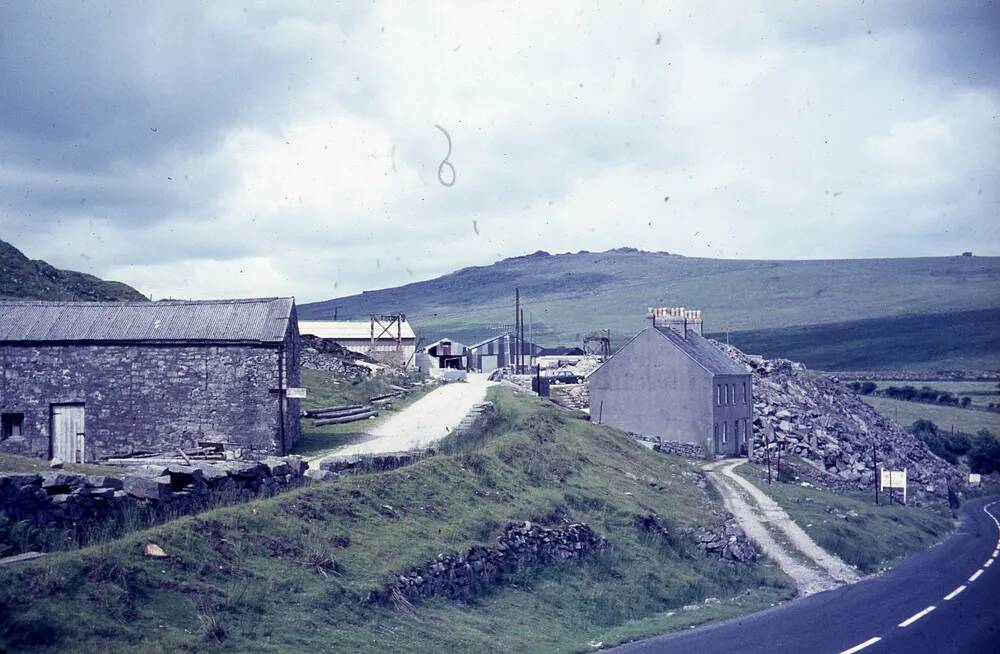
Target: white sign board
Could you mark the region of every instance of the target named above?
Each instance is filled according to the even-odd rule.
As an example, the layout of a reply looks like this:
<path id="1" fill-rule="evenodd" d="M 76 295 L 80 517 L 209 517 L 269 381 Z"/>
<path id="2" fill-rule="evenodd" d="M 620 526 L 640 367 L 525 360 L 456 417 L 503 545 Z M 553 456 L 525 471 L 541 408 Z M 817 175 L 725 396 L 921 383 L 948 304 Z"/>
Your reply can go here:
<path id="1" fill-rule="evenodd" d="M 286 397 L 290 399 L 307 399 L 307 388 L 299 388 L 291 387 L 286 390 Z"/>
<path id="2" fill-rule="evenodd" d="M 969 476 L 968 482 L 970 485 L 977 486 L 981 484 L 981 475 L 977 473 L 970 473 Z"/>
<path id="3" fill-rule="evenodd" d="M 898 488 L 903 490 L 903 503 L 906 504 L 907 480 L 907 471 L 905 468 L 901 470 L 892 470 L 882 469 L 880 477 L 880 490 Z"/>

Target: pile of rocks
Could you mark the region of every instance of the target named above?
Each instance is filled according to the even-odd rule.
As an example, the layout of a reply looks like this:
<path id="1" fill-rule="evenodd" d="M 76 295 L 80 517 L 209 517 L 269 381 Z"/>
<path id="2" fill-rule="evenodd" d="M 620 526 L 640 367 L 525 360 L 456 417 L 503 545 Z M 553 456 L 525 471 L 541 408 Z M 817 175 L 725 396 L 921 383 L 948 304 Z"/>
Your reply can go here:
<path id="1" fill-rule="evenodd" d="M 702 550 L 708 555 L 717 557 L 723 560 L 732 562 L 749 563 L 756 561 L 759 555 L 754 544 L 740 527 L 732 514 L 727 512 L 723 517 L 722 521 L 715 524 L 703 525 L 685 530 L 685 533 L 691 536 Z"/>
<path id="2" fill-rule="evenodd" d="M 760 462 L 765 458 L 765 436 L 771 444 L 772 463 L 777 447 L 786 455 L 798 456 L 811 463 L 820 474 L 813 477 L 821 483 L 831 475 L 855 489 L 870 489 L 875 482 L 874 460 L 882 467 L 908 470 L 909 493 L 917 501 L 931 496 L 946 497 L 948 486 L 957 487 L 964 483 L 962 471 L 936 456 L 918 439 L 891 420 L 881 415 L 849 389 L 828 376 L 807 370 L 802 364 L 782 359 L 769 360 L 756 356 L 749 356 L 735 348 L 716 342 L 729 356 L 748 367 L 753 377 L 754 422 L 753 427 L 753 460 Z"/>
<path id="3" fill-rule="evenodd" d="M 292 457 L 268 457 L 256 462 L 236 461 L 215 464 L 197 463 L 191 465 L 143 466 L 122 477 L 88 475 L 58 471 L 43 473 L 0 473 L 0 511 L 11 521 L 23 521 L 40 526 L 69 526 L 120 515 L 131 508 L 140 512 L 167 509 L 174 514 L 197 511 L 219 500 L 231 501 L 249 499 L 263 493 L 275 492 L 301 482 L 307 465 L 303 458 Z"/>
<path id="4" fill-rule="evenodd" d="M 522 524 L 509 523 L 493 548 L 474 546 L 464 553 L 438 555 L 437 559 L 400 575 L 396 579 L 369 593 L 367 602 L 381 604 L 402 599 L 409 601 L 437 596 L 455 599 L 469 599 L 481 589 L 501 581 L 502 577 L 523 565 L 538 565 L 572 559 L 578 559 L 607 547 L 607 541 L 594 532 L 588 524 L 573 524 L 557 529 L 548 529 L 526 522 Z"/>
<path id="5" fill-rule="evenodd" d="M 302 367 L 334 373 L 339 377 L 367 377 L 386 368 L 383 364 L 378 363 L 362 354 L 354 352 L 334 342 L 324 340 L 313 336 L 305 335 L 300 337 L 301 346 L 300 355 L 300 363 Z"/>

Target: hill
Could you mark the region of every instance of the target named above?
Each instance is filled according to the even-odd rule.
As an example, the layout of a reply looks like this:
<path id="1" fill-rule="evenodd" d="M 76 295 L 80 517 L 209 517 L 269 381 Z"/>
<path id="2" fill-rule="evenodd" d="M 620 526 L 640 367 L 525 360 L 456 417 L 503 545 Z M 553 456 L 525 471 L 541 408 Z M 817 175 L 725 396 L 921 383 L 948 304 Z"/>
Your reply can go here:
<path id="1" fill-rule="evenodd" d="M 729 333 L 729 342 L 744 351 L 765 353 L 768 357 L 780 357 L 800 361 L 812 368 L 827 370 L 848 370 L 876 365 L 883 369 L 900 369 L 983 370 L 1000 368 L 1000 308 L 886 317 L 824 324 Z M 713 334 L 716 339 L 726 340 L 727 334 Z"/>
<path id="2" fill-rule="evenodd" d="M 840 325 L 855 336 L 872 324 L 854 322 L 890 319 L 875 326 L 890 335 L 914 316 L 927 335 L 935 324 L 956 320 L 957 313 L 1000 309 L 1000 257 L 948 257 L 834 260 L 734 260 L 699 258 L 621 248 L 598 253 L 583 252 L 552 255 L 542 252 L 506 259 L 488 266 L 466 268 L 434 279 L 300 306 L 300 317 L 315 319 L 352 318 L 393 311 L 405 312 L 426 343 L 443 336 L 474 343 L 513 321 L 514 288 L 519 286 L 526 305 L 526 318 L 537 341 L 545 345 L 578 344 L 582 335 L 596 329 L 611 329 L 614 344 L 618 344 L 641 328 L 644 308 L 653 305 L 687 306 L 704 310 L 706 332 L 746 332 L 746 340 L 740 343 L 755 352 L 757 342 L 766 356 L 789 356 L 831 369 L 849 361 L 853 367 L 886 367 L 899 357 L 883 348 L 865 347 L 860 357 L 842 352 L 831 351 L 830 332 L 807 329 L 817 325 Z M 965 360 L 971 365 L 996 367 L 998 311 L 977 314 L 977 327 L 947 350 L 924 346 L 921 337 L 905 355 L 910 367 L 936 367 L 953 360 Z M 782 351 L 784 334 L 769 331 L 790 328 L 799 339 L 794 351 Z"/>
<path id="3" fill-rule="evenodd" d="M 82 301 L 139 301 L 148 299 L 135 289 L 121 282 L 107 281 L 85 273 L 58 269 L 41 260 L 31 260 L 11 244 L 0 240 L 0 299 L 24 299 Z"/>

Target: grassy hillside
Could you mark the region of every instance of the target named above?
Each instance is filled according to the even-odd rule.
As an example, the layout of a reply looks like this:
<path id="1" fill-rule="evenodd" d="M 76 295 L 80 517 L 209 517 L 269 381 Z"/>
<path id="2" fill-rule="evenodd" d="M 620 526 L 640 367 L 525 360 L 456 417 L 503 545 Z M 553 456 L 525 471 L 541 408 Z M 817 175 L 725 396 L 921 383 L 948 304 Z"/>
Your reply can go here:
<path id="1" fill-rule="evenodd" d="M 0 299 L 24 299 L 82 301 L 140 301 L 148 299 L 133 288 L 120 282 L 106 281 L 84 273 L 56 269 L 43 261 L 29 259 L 12 245 L 0 240 Z"/>
<path id="2" fill-rule="evenodd" d="M 707 332 L 763 330 L 869 319 L 1000 308 L 1000 258 L 969 257 L 804 261 L 763 261 L 692 258 L 669 254 L 623 249 L 599 253 L 536 254 L 504 260 L 489 266 L 467 268 L 432 280 L 300 306 L 300 315 L 305 318 L 333 318 L 335 307 L 342 318 L 392 311 L 404 311 L 428 341 L 444 335 L 468 343 L 490 334 L 492 325 L 513 323 L 514 287 L 521 287 L 535 339 L 544 344 L 575 344 L 589 330 L 611 328 L 616 345 L 642 327 L 645 308 L 652 305 L 678 305 L 703 309 Z M 996 339 L 983 330 L 975 332 L 963 352 L 996 351 Z M 875 364 L 881 349 L 866 349 L 863 368 Z M 923 363 L 942 356 L 938 352 L 915 353 Z M 996 312 L 984 317 L 988 325 L 997 326 Z M 835 358 L 845 359 L 844 353 L 834 353 Z"/>
<path id="3" fill-rule="evenodd" d="M 1000 368 L 1000 309 L 898 316 L 754 331 L 734 332 L 728 335 L 731 343 L 745 351 L 800 361 L 812 368 L 826 370 L 892 369 L 901 370 L 988 370 Z M 723 341 L 727 336 L 723 333 L 713 335 Z"/>
<path id="4" fill-rule="evenodd" d="M 387 474 L 350 476 L 241 506 L 219 509 L 132 534 L 116 542 L 0 570 L 0 651 L 285 652 L 587 652 L 595 641 L 611 643 L 767 607 L 792 593 L 790 581 L 765 560 L 753 565 L 730 564 L 704 555 L 681 529 L 703 522 L 713 501 L 698 487 L 692 463 L 648 450 L 609 428 L 594 426 L 539 399 L 494 389 L 491 396 L 502 413 L 488 427 L 460 439 L 452 436 L 437 456 Z M 467 603 L 436 599 L 398 608 L 363 605 L 368 591 L 409 567 L 476 544 L 490 544 L 509 519 L 556 526 L 568 521 L 586 522 L 612 543 L 609 552 L 580 562 L 524 569 Z M 666 523 L 668 537 L 651 536 L 634 526 L 636 516 L 657 512 Z M 170 555 L 167 559 L 144 559 L 141 547 L 155 541 Z"/>

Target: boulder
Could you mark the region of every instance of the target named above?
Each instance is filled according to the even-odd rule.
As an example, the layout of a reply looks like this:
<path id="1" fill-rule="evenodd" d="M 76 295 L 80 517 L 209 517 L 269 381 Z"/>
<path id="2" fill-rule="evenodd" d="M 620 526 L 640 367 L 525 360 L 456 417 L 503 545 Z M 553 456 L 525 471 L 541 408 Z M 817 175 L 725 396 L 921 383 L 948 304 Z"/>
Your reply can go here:
<path id="1" fill-rule="evenodd" d="M 127 494 L 140 499 L 147 499 L 159 501 L 163 501 L 169 497 L 171 489 L 170 476 L 153 477 L 139 476 L 128 476 L 124 478 L 123 489 Z"/>

